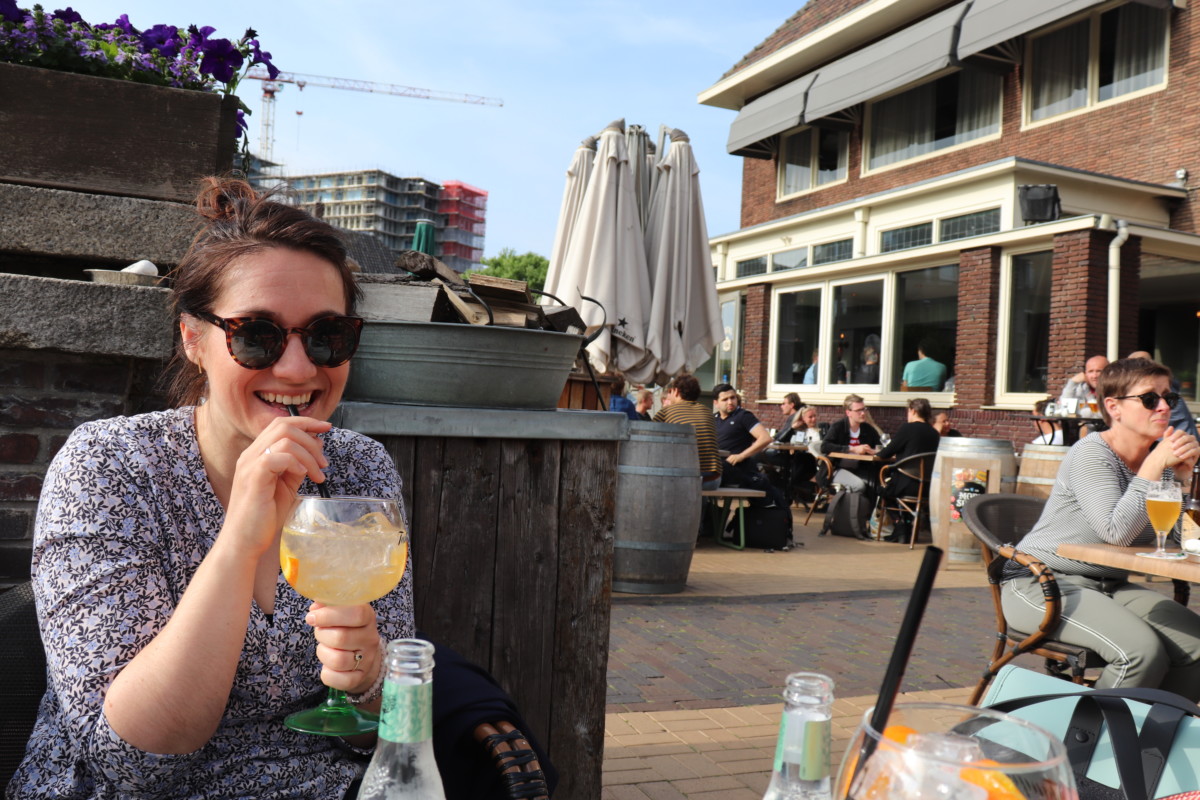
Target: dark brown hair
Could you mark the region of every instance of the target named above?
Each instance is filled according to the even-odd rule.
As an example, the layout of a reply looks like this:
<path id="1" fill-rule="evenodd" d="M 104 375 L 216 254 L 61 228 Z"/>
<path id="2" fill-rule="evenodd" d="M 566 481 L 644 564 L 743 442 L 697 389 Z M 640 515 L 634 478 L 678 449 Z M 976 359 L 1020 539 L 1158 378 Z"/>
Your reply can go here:
<path id="1" fill-rule="evenodd" d="M 698 380 L 691 374 L 683 373 L 675 377 L 671 382 L 672 388 L 676 389 L 683 400 L 693 402 L 697 400 L 700 394 L 700 386 Z"/>
<path id="2" fill-rule="evenodd" d="M 338 272 L 343 284 L 346 313 L 353 314 L 361 292 L 347 263 L 346 248 L 336 229 L 298 208 L 275 201 L 270 193 L 260 194 L 245 181 L 208 177 L 196 201 L 196 209 L 204 223 L 185 256 L 171 273 L 173 320 L 177 328 L 182 312 L 210 312 L 231 267 L 248 256 L 273 248 L 284 248 L 307 252 L 328 261 Z M 164 377 L 169 400 L 176 406 L 196 404 L 204 393 L 206 378 L 187 358 L 182 342 L 178 342 Z"/>
<path id="3" fill-rule="evenodd" d="M 907 403 L 907 408 L 915 412 L 918 418 L 925 422 L 930 422 L 932 414 L 931 406 L 927 398 L 910 398 Z"/>
<path id="4" fill-rule="evenodd" d="M 1152 360 L 1141 358 L 1126 358 L 1109 363 L 1102 371 L 1097 382 L 1097 390 L 1103 421 L 1110 426 L 1112 421 L 1103 400 L 1108 397 L 1118 397 L 1128 395 L 1133 386 L 1139 382 L 1148 378 L 1165 377 L 1170 379 L 1172 373 L 1169 368 Z"/>

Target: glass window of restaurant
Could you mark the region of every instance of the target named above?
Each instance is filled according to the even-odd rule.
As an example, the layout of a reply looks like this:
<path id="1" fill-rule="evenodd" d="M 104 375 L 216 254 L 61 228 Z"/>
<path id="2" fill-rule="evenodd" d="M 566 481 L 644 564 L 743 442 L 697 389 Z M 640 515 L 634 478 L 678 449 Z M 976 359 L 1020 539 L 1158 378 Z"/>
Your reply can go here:
<path id="1" fill-rule="evenodd" d="M 890 389 L 900 391 L 904 365 L 917 359 L 917 346 L 924 348 L 925 355 L 946 365 L 948 377 L 953 377 L 956 355 L 959 269 L 957 264 L 897 273 L 895 280 Z"/>
<path id="2" fill-rule="evenodd" d="M 880 279 L 834 286 L 832 292 L 832 330 L 831 356 L 825 375 L 827 382 L 836 384 L 878 385 L 880 380 L 881 336 L 882 330 L 884 281 Z"/>
<path id="3" fill-rule="evenodd" d="M 772 254 L 772 272 L 776 272 L 786 270 L 803 268 L 808 265 L 808 252 L 806 247 L 786 251 Z"/>
<path id="4" fill-rule="evenodd" d="M 1139 2 L 1130 2 L 1101 13 L 1093 13 L 1079 21 L 1059 28 L 1031 40 L 1029 48 L 1028 89 L 1029 119 L 1036 121 L 1100 103 L 1166 83 L 1167 41 L 1170 10 Z"/>
<path id="5" fill-rule="evenodd" d="M 849 147 L 849 131 L 813 127 L 785 136 L 780 162 L 779 193 L 782 197 L 846 179 Z"/>
<path id="6" fill-rule="evenodd" d="M 716 383 L 731 382 L 736 373 L 737 359 L 740 348 L 739 312 L 742 301 L 740 295 L 730 294 L 719 297 L 724 338 L 717 345 L 708 361 L 697 367 L 694 373 L 698 380 L 702 391 L 709 391 Z"/>
<path id="7" fill-rule="evenodd" d="M 1007 288 L 1003 299 L 1007 308 L 1000 318 L 1006 323 L 1000 342 L 1001 376 L 1003 383 L 1000 393 L 1029 393 L 1043 395 L 1058 388 L 1048 388 L 1048 354 L 1050 311 L 1052 250 L 1011 255 L 1008 261 Z"/>
<path id="8" fill-rule="evenodd" d="M 776 295 L 776 334 L 775 365 L 773 379 L 776 384 L 815 384 L 819 377 L 815 368 L 810 375 L 808 371 L 819 353 L 822 288 L 807 288 L 798 290 L 782 292 Z"/>

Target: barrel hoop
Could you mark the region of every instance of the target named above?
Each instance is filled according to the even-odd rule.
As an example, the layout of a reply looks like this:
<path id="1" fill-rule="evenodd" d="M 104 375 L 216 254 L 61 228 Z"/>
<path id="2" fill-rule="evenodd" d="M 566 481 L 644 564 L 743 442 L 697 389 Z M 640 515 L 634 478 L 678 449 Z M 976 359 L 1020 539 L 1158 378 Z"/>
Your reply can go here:
<path id="1" fill-rule="evenodd" d="M 616 539 L 614 541 L 614 548 L 618 549 L 652 551 L 691 551 L 695 549 L 695 542 L 665 542 L 631 541 Z"/>
<path id="2" fill-rule="evenodd" d="M 619 581 L 613 580 L 611 589 L 616 592 L 646 594 L 662 594 L 682 592 L 686 587 L 686 583 L 648 583 Z"/>
<path id="3" fill-rule="evenodd" d="M 653 434 L 641 433 L 632 433 L 627 441 L 634 442 L 646 442 L 659 443 L 665 441 L 677 443 L 691 441 L 693 435 L 689 432 L 684 433 L 657 433 Z"/>
<path id="4" fill-rule="evenodd" d="M 635 475 L 663 476 L 693 478 L 699 479 L 700 475 L 698 468 L 669 467 L 649 467 L 626 465 L 619 464 L 617 468 L 617 473 Z"/>

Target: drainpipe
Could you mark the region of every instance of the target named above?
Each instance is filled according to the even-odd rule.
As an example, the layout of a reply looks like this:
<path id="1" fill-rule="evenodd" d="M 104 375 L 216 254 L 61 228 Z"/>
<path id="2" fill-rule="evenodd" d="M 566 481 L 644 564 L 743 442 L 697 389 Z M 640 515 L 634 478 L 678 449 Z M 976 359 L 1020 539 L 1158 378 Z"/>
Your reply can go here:
<path id="1" fill-rule="evenodd" d="M 1108 298 L 1107 321 L 1107 358 L 1111 361 L 1118 360 L 1119 334 L 1119 327 L 1121 248 L 1130 236 L 1126 220 L 1118 219 L 1116 223 L 1117 234 L 1110 244 L 1108 252 Z"/>

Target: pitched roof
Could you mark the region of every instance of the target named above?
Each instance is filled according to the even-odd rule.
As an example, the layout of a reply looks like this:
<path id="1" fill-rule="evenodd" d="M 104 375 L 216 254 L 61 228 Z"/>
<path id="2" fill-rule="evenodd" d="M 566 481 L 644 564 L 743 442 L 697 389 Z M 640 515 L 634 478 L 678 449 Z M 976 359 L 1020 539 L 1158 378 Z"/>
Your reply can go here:
<path id="1" fill-rule="evenodd" d="M 748 53 L 721 77 L 727 77 L 776 52 L 784 47 L 857 8 L 871 0 L 809 0 L 803 6 L 768 37 Z"/>

